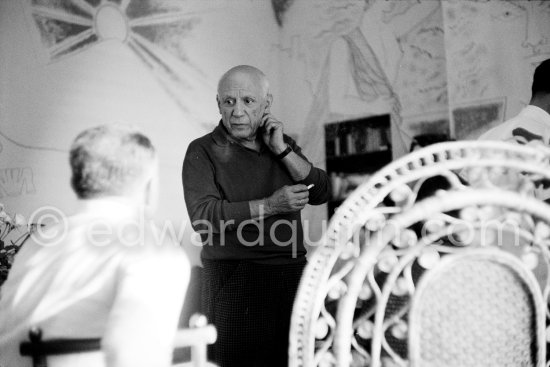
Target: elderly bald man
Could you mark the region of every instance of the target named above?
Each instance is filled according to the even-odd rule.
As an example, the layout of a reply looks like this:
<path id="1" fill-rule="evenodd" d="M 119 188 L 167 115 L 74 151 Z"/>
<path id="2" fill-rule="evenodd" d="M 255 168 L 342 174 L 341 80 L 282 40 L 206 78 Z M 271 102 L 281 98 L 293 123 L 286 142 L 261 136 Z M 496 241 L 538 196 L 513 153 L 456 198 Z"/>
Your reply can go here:
<path id="1" fill-rule="evenodd" d="M 313 166 L 302 153 L 296 142 L 284 133 L 284 124 L 269 112 L 273 102 L 268 81 L 263 72 L 253 66 L 241 65 L 228 70 L 221 78 L 218 85 L 217 103 L 221 117 L 219 125 L 210 133 L 193 141 L 189 146 L 184 160 L 182 177 L 186 206 L 196 232 L 200 233 L 203 244 L 201 255 L 203 266 L 202 304 L 203 311 L 218 330 L 218 342 L 210 349 L 210 358 L 222 366 L 285 366 L 287 362 L 288 336 L 291 310 L 301 274 L 306 262 L 301 215 L 301 211 L 307 204 L 316 205 L 326 202 L 329 196 L 329 179 L 324 171 Z"/>

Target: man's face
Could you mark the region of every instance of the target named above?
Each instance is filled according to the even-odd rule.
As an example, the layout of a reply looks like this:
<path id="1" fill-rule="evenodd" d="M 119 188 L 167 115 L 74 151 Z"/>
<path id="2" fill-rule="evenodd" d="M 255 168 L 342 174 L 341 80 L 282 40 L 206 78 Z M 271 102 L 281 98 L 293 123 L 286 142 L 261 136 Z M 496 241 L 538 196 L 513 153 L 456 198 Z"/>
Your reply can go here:
<path id="1" fill-rule="evenodd" d="M 260 80 L 254 75 L 243 72 L 235 72 L 227 77 L 222 82 L 219 89 L 217 99 L 219 110 L 222 117 L 223 124 L 231 136 L 238 140 L 251 140 L 255 139 L 263 115 L 269 103 L 267 98 L 264 94 Z"/>
<path id="2" fill-rule="evenodd" d="M 550 54 L 550 46 L 549 42 L 550 36 L 550 2 L 545 0 L 529 1 L 514 0 L 506 2 L 502 4 L 503 10 L 500 14 L 497 14 L 500 21 L 510 23 L 519 24 L 520 28 L 517 32 L 520 36 L 522 51 L 522 56 L 529 62 L 533 64 L 533 68 L 541 62 L 548 58 Z"/>

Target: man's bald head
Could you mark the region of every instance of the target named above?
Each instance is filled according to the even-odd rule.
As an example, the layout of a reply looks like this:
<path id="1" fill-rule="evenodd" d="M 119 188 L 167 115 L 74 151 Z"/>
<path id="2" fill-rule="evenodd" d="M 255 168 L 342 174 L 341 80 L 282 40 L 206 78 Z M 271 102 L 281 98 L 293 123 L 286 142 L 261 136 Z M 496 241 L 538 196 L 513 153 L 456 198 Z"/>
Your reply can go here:
<path id="1" fill-rule="evenodd" d="M 260 86 L 263 93 L 264 99 L 270 93 L 269 88 L 269 82 L 266 76 L 262 71 L 255 67 L 248 65 L 239 65 L 230 69 L 223 74 L 218 83 L 218 94 L 220 94 L 220 91 L 226 83 L 230 83 L 232 79 L 236 76 L 241 74 L 245 74 L 252 78 L 257 85 Z"/>

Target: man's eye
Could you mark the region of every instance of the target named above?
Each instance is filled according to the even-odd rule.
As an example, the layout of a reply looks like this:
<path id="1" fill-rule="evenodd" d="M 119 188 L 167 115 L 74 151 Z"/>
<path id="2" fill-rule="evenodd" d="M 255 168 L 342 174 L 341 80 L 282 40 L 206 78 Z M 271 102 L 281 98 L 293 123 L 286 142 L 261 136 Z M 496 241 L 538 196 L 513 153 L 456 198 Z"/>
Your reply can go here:
<path id="1" fill-rule="evenodd" d="M 254 99 L 248 98 L 246 98 L 245 101 L 246 104 L 252 104 L 254 101 Z"/>
<path id="2" fill-rule="evenodd" d="M 227 100 L 226 99 L 225 104 L 230 106 L 234 105 L 235 101 L 234 103 L 234 100 Z"/>

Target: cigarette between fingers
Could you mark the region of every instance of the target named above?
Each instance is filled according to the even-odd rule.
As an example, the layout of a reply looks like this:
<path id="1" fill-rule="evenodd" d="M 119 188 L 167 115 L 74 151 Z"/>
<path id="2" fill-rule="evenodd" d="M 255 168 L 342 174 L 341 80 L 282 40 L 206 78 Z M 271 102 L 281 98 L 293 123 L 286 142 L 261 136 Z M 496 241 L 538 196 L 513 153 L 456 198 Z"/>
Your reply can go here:
<path id="1" fill-rule="evenodd" d="M 308 191 L 309 190 L 316 185 L 312 184 L 311 184 L 307 186 Z"/>

